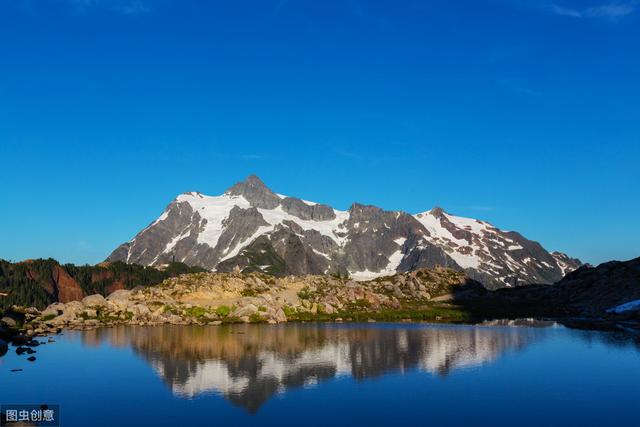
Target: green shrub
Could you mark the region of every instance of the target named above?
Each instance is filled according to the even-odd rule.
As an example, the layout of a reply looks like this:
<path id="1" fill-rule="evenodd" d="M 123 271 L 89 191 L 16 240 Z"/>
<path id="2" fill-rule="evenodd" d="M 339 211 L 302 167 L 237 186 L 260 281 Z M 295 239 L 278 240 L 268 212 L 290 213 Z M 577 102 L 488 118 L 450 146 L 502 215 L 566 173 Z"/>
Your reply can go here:
<path id="1" fill-rule="evenodd" d="M 265 320 L 261 314 L 257 313 L 254 313 L 249 316 L 249 318 L 250 322 L 255 323 L 264 322 Z"/>
<path id="2" fill-rule="evenodd" d="M 285 314 L 286 317 L 289 318 L 295 315 L 296 313 L 296 309 L 293 307 L 286 305 L 285 306 L 281 308 Z"/>
<path id="3" fill-rule="evenodd" d="M 204 317 L 207 313 L 206 309 L 202 307 L 191 307 L 186 309 L 185 310 L 185 315 L 191 317 L 199 318 Z"/>
<path id="4" fill-rule="evenodd" d="M 311 297 L 311 293 L 308 287 L 306 286 L 300 290 L 297 294 L 297 296 L 301 299 L 308 299 Z"/>
<path id="5" fill-rule="evenodd" d="M 222 305 L 216 308 L 216 314 L 220 316 L 225 317 L 229 315 L 231 311 L 231 310 L 228 306 Z"/>

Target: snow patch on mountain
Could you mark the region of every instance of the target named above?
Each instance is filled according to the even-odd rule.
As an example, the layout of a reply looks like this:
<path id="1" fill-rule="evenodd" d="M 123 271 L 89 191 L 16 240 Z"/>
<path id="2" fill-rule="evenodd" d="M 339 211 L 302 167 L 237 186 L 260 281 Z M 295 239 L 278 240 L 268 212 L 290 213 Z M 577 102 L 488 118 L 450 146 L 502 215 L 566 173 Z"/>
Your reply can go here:
<path id="1" fill-rule="evenodd" d="M 234 196 L 227 194 L 220 196 L 206 196 L 199 193 L 186 193 L 179 196 L 175 201 L 188 203 L 206 222 L 204 229 L 198 236 L 197 241 L 212 247 L 216 246 L 220 237 L 225 229 L 225 221 L 234 207 L 248 209 L 253 206 L 242 196 Z M 273 209 L 257 209 L 269 226 L 260 227 L 252 236 L 234 247 L 228 248 L 221 261 L 237 256 L 241 249 L 263 234 L 273 231 L 276 226 L 286 221 L 294 222 L 304 230 L 314 230 L 334 240 L 340 246 L 345 245 L 346 239 L 335 234 L 342 223 L 348 220 L 349 212 L 334 210 L 335 219 L 326 221 L 306 220 L 301 219 L 284 211 L 280 205 Z M 171 242 L 163 252 L 169 253 L 177 241 Z M 283 195 L 277 195 L 283 198 L 288 197 Z M 305 202 L 311 206 L 316 204 Z"/>

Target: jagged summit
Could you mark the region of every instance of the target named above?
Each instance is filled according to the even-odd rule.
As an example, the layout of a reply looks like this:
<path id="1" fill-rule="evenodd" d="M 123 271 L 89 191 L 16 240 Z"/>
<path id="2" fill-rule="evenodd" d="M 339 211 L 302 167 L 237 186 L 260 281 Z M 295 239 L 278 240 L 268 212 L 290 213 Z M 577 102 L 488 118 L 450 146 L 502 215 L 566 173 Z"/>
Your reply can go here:
<path id="1" fill-rule="evenodd" d="M 258 176 L 252 174 L 243 181 L 237 183 L 226 191 L 225 194 L 236 196 L 242 196 L 254 207 L 266 209 L 273 209 L 280 204 L 280 197 L 268 188 Z"/>
<path id="2" fill-rule="evenodd" d="M 245 191 L 259 191 L 272 192 L 257 175 L 251 174 L 245 178 L 245 180 L 238 182 L 228 189 L 224 194 L 233 194 L 237 195 L 241 194 Z"/>
<path id="3" fill-rule="evenodd" d="M 444 209 L 439 206 L 436 206 L 429 211 L 427 212 L 437 218 L 440 218 L 447 214 L 444 210 Z"/>
<path id="4" fill-rule="evenodd" d="M 346 211 L 336 210 L 329 206 L 274 193 L 256 175 L 251 175 L 219 196 L 209 196 L 194 192 L 182 193 L 169 205 L 159 218 L 113 252 L 108 259 L 148 265 L 159 265 L 174 260 L 216 271 L 229 271 L 238 266 L 247 271 L 258 270 L 276 275 L 329 274 L 349 275 L 356 279 L 367 279 L 428 267 L 443 266 L 462 271 L 490 288 L 494 288 L 532 283 L 553 283 L 580 265 L 579 261 L 560 253 L 549 253 L 540 245 L 514 232 L 505 232 L 484 221 L 451 215 L 439 207 L 414 215 L 399 211 L 387 211 L 374 206 L 355 203 Z"/>

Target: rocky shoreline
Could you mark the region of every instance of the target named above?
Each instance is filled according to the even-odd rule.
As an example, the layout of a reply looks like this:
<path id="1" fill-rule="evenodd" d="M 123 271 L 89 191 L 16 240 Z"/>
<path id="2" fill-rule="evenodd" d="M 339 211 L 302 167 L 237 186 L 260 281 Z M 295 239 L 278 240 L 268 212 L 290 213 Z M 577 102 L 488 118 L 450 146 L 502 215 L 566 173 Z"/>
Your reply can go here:
<path id="1" fill-rule="evenodd" d="M 192 273 L 166 279 L 160 285 L 117 290 L 105 297 L 99 294 L 86 296 L 82 300 L 51 304 L 44 309 L 14 307 L 0 318 L 0 354 L 5 354 L 10 341 L 18 346 L 37 345 L 36 337 L 56 335 L 63 330 L 84 330 L 121 325 L 155 326 L 164 325 L 217 325 L 233 323 L 266 323 L 275 324 L 294 321 L 421 321 L 455 323 L 478 323 L 486 320 L 524 318 L 554 318 L 571 327 L 588 329 L 640 331 L 640 312 L 594 316 L 581 316 L 573 313 L 541 308 L 550 305 L 548 300 L 532 298 L 537 289 L 491 292 L 463 273 L 448 269 L 437 268 L 417 270 L 367 281 L 358 281 L 336 276 L 289 276 L 280 278 L 261 273 Z"/>
<path id="2" fill-rule="evenodd" d="M 364 282 L 329 276 L 310 276 L 277 278 L 261 273 L 205 273 L 187 274 L 165 280 L 160 285 L 129 290 L 118 290 L 105 297 L 98 294 L 85 297 L 80 301 L 52 304 L 43 310 L 13 308 L 14 323 L 26 336 L 42 336 L 57 333 L 63 329 L 89 329 L 123 324 L 136 325 L 219 325 L 225 323 L 281 323 L 289 321 L 341 321 L 379 319 L 395 320 L 412 319 L 442 321 L 464 321 L 465 317 L 452 300 L 485 293 L 484 287 L 459 272 L 445 269 L 425 269 Z"/>

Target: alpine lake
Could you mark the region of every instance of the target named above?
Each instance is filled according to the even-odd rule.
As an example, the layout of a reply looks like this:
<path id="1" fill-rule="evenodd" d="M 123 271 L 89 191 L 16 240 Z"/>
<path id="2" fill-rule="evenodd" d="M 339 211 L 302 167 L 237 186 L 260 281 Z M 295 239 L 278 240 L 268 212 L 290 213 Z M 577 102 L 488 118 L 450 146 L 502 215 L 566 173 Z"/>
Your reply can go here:
<path id="1" fill-rule="evenodd" d="M 59 405 L 61 426 L 113 427 L 118 426 L 361 426 L 585 426 L 638 425 L 640 421 L 640 338 L 625 333 L 573 330 L 552 322 L 528 322 L 518 325 L 497 323 L 486 325 L 441 325 L 421 323 L 296 323 L 278 325 L 250 324 L 211 326 L 121 326 L 84 331 L 66 331 L 35 348 L 37 359 L 31 362 L 11 348 L 0 360 L 0 399 L 3 403 Z"/>

